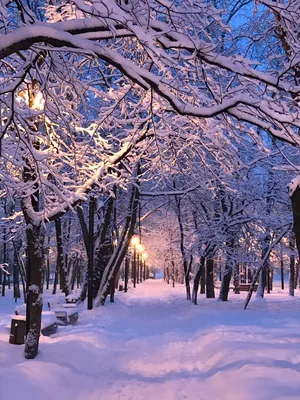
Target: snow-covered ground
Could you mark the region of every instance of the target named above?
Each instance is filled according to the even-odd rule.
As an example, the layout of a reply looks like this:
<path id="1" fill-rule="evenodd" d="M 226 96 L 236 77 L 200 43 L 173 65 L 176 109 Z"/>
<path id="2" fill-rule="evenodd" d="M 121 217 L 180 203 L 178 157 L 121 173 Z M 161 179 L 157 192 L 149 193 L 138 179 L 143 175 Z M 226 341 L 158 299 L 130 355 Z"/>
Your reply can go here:
<path id="1" fill-rule="evenodd" d="M 245 294 L 231 295 L 229 303 L 225 303 L 200 297 L 198 307 L 185 300 L 183 287 L 172 288 L 161 281 L 150 280 L 139 285 L 136 290 L 131 289 L 128 294 L 116 292 L 116 302 L 90 312 L 83 311 L 76 326 L 60 328 L 57 334 L 51 337 L 41 337 L 40 352 L 35 360 L 24 360 L 23 355 L 23 346 L 8 345 L 9 330 L 5 327 L 9 322 L 15 306 L 11 297 L 0 298 L 0 400 L 130 400 L 219 400 L 255 400 L 300 399 L 300 297 L 291 298 L 277 289 L 264 300 L 253 299 L 247 311 L 243 310 L 242 304 Z"/>

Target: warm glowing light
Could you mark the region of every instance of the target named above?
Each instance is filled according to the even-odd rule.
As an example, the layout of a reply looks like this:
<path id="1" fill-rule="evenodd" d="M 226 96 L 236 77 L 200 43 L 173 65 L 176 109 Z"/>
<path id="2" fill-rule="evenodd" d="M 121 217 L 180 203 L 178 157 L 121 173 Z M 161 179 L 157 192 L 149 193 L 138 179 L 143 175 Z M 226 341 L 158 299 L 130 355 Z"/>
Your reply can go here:
<path id="1" fill-rule="evenodd" d="M 131 240 L 131 245 L 133 246 L 137 246 L 139 243 L 139 238 L 136 236 L 134 236 Z"/>
<path id="2" fill-rule="evenodd" d="M 137 250 L 141 253 L 142 253 L 144 249 L 142 245 L 140 244 L 137 245 Z"/>
<path id="3" fill-rule="evenodd" d="M 42 110 L 44 107 L 45 101 L 43 97 L 42 92 L 38 91 L 35 95 L 34 97 L 29 99 L 28 91 L 24 90 L 26 91 L 21 90 L 23 91 L 20 91 L 18 96 L 16 96 L 16 100 L 20 103 L 23 101 L 33 109 L 38 110 Z"/>
<path id="4" fill-rule="evenodd" d="M 40 110 L 44 108 L 45 101 L 43 97 L 42 92 L 38 92 L 34 98 L 33 103 L 31 107 L 35 109 Z"/>
<path id="5" fill-rule="evenodd" d="M 148 258 L 146 257 L 148 257 L 146 253 L 144 253 L 142 255 L 142 259 L 144 260 Z"/>

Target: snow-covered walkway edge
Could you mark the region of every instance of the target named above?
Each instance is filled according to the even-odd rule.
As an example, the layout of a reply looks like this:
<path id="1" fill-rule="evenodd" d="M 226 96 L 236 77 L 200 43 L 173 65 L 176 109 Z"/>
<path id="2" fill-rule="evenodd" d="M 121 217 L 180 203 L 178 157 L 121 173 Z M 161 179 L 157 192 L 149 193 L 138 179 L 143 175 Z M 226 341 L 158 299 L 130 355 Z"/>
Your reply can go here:
<path id="1" fill-rule="evenodd" d="M 0 300 L 0 399 L 45 400 L 186 400 L 237 400 L 300 399 L 300 297 L 290 298 L 285 293 L 275 292 L 262 301 L 253 301 L 246 312 L 242 306 L 245 295 L 231 295 L 231 302 L 225 303 L 200 297 L 198 307 L 185 300 L 183 287 L 172 288 L 161 281 L 148 281 L 139 285 L 134 292 L 132 288 L 128 294 L 117 293 L 115 304 L 110 304 L 90 312 L 82 312 L 77 325 L 61 328 L 53 337 L 41 337 L 40 353 L 36 359 L 28 361 L 23 358 L 23 346 L 8 345 L 9 330 L 6 326 L 14 309 L 12 299 Z"/>

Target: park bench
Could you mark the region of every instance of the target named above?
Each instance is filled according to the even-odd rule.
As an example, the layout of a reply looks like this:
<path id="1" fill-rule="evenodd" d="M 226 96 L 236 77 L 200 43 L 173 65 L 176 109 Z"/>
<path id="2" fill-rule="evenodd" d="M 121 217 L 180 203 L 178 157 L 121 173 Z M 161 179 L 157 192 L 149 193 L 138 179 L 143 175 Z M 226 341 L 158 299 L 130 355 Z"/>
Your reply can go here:
<path id="1" fill-rule="evenodd" d="M 239 290 L 242 291 L 249 291 L 251 284 L 252 283 L 240 283 L 239 286 Z M 259 285 L 255 284 L 254 289 L 255 293 L 257 290 L 258 286 Z"/>
<path id="2" fill-rule="evenodd" d="M 48 301 L 48 304 L 49 312 L 52 311 L 54 312 L 56 317 L 62 325 L 67 326 L 65 325 L 75 324 L 78 319 L 78 308 L 76 302 L 72 300 L 69 300 L 69 302 L 63 303 L 61 304 Z"/>
<path id="3" fill-rule="evenodd" d="M 48 336 L 56 332 L 58 326 L 56 317 L 54 312 L 49 311 L 43 311 L 42 313 L 41 328 L 41 332 L 44 336 Z M 15 309 L 15 315 L 20 317 L 26 320 L 26 304 L 18 305 Z"/>

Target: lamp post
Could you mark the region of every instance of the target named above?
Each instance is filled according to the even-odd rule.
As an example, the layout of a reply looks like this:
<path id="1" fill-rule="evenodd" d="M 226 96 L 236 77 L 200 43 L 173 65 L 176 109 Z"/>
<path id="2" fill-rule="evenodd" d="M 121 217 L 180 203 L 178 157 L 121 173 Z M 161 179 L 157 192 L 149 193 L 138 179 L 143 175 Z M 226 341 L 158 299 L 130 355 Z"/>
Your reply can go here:
<path id="1" fill-rule="evenodd" d="M 133 237 L 131 240 L 131 244 L 133 247 L 133 284 L 134 288 L 136 287 L 137 277 L 137 263 L 136 265 L 137 259 L 137 246 L 139 242 L 139 241 L 138 237 Z"/>
<path id="2" fill-rule="evenodd" d="M 142 254 L 144 249 L 142 245 L 140 244 L 138 244 L 137 247 L 137 252 L 138 250 L 137 257 L 138 255 L 137 268 L 137 283 L 142 282 Z"/>
<path id="3" fill-rule="evenodd" d="M 124 292 L 126 293 L 128 290 L 128 284 L 129 268 L 129 263 L 130 261 L 128 257 L 126 257 L 125 259 L 125 263 L 124 280 Z"/>

